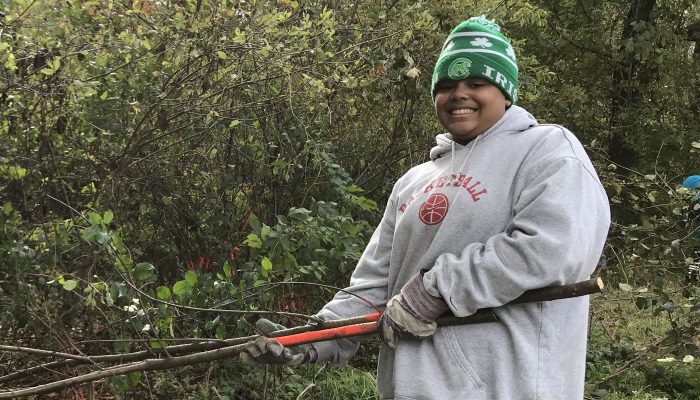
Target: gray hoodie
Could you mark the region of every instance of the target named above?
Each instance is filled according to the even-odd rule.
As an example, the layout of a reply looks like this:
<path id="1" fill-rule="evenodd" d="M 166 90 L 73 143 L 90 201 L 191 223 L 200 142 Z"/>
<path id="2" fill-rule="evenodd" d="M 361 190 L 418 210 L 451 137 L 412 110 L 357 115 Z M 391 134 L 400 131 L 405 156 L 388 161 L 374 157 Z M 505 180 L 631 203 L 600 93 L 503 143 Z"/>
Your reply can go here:
<path id="1" fill-rule="evenodd" d="M 610 222 L 609 203 L 595 171 L 580 142 L 568 131 L 557 125 L 540 125 L 526 110 L 513 105 L 495 125 L 465 146 L 453 142 L 449 134 L 438 135 L 430 161 L 412 168 L 396 182 L 382 218 L 351 278 L 349 291 L 381 307 L 422 269 L 429 269 L 422 279 L 428 293 L 444 298 L 455 316 L 467 316 L 482 308 L 493 307 L 501 322 L 438 328 L 433 337 L 426 340 L 400 339 L 394 352 L 382 345 L 378 368 L 378 386 L 383 399 L 453 399 L 488 400 L 583 399 L 587 331 L 588 297 L 503 307 L 526 290 L 583 281 L 590 276 L 601 254 Z M 374 312 L 364 301 L 341 292 L 318 313 L 324 319 L 345 318 Z M 315 343 L 321 361 L 343 364 L 358 350 L 359 338 Z"/>

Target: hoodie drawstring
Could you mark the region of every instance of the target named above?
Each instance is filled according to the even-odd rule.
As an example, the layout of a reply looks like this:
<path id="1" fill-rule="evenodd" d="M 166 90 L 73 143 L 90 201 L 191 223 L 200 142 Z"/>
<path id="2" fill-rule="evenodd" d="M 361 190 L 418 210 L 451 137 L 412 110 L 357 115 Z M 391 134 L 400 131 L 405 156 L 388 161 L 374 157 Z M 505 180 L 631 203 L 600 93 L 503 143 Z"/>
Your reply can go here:
<path id="1" fill-rule="evenodd" d="M 474 139 L 473 144 L 466 157 L 461 167 L 462 168 L 462 172 L 464 172 L 464 168 L 467 164 L 470 157 L 472 153 L 476 147 L 478 143 L 478 142 L 482 135 L 479 135 Z M 452 145 L 452 155 L 450 163 L 450 172 L 453 176 L 455 174 L 453 166 L 453 161 L 455 157 L 455 143 L 453 140 Z"/>

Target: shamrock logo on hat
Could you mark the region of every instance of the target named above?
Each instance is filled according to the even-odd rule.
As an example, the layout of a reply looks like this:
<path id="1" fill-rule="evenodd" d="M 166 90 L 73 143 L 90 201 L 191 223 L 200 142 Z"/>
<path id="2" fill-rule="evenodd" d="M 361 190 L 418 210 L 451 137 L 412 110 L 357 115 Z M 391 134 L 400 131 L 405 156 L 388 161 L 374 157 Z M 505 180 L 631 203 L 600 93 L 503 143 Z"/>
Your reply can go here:
<path id="1" fill-rule="evenodd" d="M 471 67 L 472 63 L 471 59 L 465 58 L 457 58 L 450 63 L 448 70 L 448 74 L 449 78 L 455 80 L 459 80 L 464 79 L 468 77 L 470 72 L 469 68 Z"/>
<path id="2" fill-rule="evenodd" d="M 507 55 L 512 59 L 515 60 L 516 55 L 515 54 L 513 47 L 510 45 L 509 45 L 506 50 Z"/>
<path id="3" fill-rule="evenodd" d="M 487 38 L 483 37 L 479 37 L 470 42 L 472 46 L 477 47 L 487 48 L 488 47 L 492 47 L 492 44 Z"/>

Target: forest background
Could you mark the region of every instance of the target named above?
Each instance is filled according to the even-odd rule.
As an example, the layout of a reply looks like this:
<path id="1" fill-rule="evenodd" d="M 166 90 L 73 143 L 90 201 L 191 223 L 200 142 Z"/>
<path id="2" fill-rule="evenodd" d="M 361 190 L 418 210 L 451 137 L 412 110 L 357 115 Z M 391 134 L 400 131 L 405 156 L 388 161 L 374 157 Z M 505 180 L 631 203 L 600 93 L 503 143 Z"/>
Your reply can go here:
<path id="1" fill-rule="evenodd" d="M 126 363 L 118 360 L 85 363 L 87 355 L 123 354 L 208 339 L 219 340 L 252 334 L 254 321 L 262 315 L 292 327 L 301 323 L 344 286 L 376 223 L 395 178 L 425 160 L 439 129 L 429 91 L 432 68 L 448 31 L 462 20 L 481 13 L 497 20 L 513 43 L 520 66 L 520 103 L 542 122 L 562 123 L 580 138 L 596 166 L 612 203 L 613 221 L 601 271 L 608 289 L 592 299 L 586 399 L 696 399 L 700 394 L 699 288 L 687 271 L 698 243 L 692 235 L 699 225 L 692 195 L 680 185 L 686 175 L 700 173 L 700 7 L 694 0 L 518 0 L 444 1 L 68 0 L 0 0 L 0 378 L 0 399 L 8 393 Z M 373 377 L 377 343 L 375 339 L 343 370 L 317 365 L 295 369 L 249 369 L 234 358 L 157 371 L 135 371 L 88 384 L 62 387 L 36 398 L 376 399 Z"/>

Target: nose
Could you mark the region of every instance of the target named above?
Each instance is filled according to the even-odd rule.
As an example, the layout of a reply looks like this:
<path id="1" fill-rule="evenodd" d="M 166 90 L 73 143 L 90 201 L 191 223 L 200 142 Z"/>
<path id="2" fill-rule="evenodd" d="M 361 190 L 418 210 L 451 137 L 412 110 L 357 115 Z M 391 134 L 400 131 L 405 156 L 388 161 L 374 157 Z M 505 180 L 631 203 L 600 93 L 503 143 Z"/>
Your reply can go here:
<path id="1" fill-rule="evenodd" d="M 458 81 L 452 94 L 454 99 L 469 99 L 471 95 L 471 91 L 469 86 L 465 80 L 461 80 L 463 81 Z"/>

